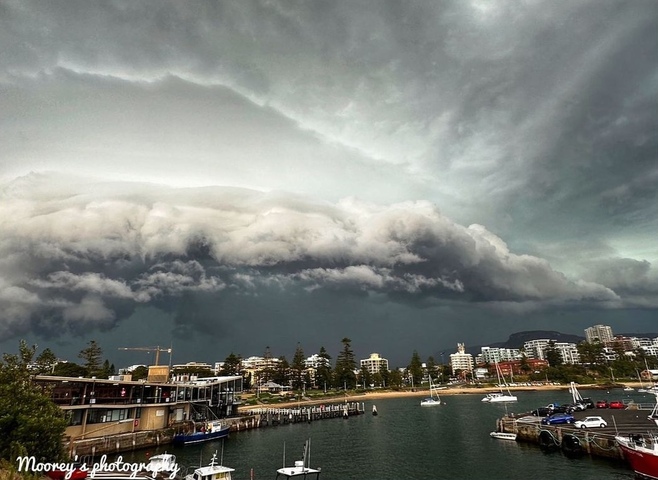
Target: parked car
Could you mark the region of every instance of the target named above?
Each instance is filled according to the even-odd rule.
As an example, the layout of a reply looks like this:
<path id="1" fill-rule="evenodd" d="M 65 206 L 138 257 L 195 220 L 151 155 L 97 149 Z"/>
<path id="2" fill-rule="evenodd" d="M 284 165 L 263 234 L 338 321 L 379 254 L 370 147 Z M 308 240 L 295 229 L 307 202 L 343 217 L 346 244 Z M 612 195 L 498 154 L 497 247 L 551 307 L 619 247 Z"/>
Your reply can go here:
<path id="1" fill-rule="evenodd" d="M 595 408 L 595 404 L 593 400 L 590 398 L 583 398 L 581 402 L 580 403 L 584 404 L 586 408 L 592 409 Z"/>
<path id="2" fill-rule="evenodd" d="M 589 428 L 593 427 L 595 428 L 599 427 L 602 428 L 607 426 L 607 422 L 603 418 L 599 416 L 591 416 L 589 417 L 585 417 L 584 419 L 575 421 L 574 426 L 578 428 Z"/>
<path id="3" fill-rule="evenodd" d="M 605 400 L 601 400 L 596 402 L 596 408 L 609 408 L 609 405 L 607 401 Z"/>
<path id="4" fill-rule="evenodd" d="M 569 404 L 568 407 L 571 411 L 583 411 L 587 408 L 586 405 L 585 405 L 581 403 L 571 403 L 573 404 Z"/>
<path id="5" fill-rule="evenodd" d="M 560 424 L 574 423 L 574 419 L 573 415 L 565 413 L 558 413 L 551 415 L 542 419 L 541 423 L 545 425 Z"/>
<path id="6" fill-rule="evenodd" d="M 551 409 L 547 407 L 538 407 L 538 408 L 534 410 L 531 412 L 533 416 L 545 417 L 553 413 L 552 409 Z"/>
<path id="7" fill-rule="evenodd" d="M 609 408 L 612 409 L 625 409 L 626 407 L 626 405 L 621 401 L 611 401 L 609 404 Z"/>

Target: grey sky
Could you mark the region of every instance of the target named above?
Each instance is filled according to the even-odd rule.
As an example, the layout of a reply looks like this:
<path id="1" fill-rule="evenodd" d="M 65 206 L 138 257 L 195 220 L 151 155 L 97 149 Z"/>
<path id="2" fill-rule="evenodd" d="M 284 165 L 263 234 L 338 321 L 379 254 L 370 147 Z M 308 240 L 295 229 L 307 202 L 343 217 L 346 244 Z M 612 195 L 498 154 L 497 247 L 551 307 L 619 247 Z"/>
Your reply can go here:
<path id="1" fill-rule="evenodd" d="M 97 338 L 119 365 L 129 358 L 111 351 L 117 346 L 175 343 L 178 360 L 221 360 L 229 353 L 260 354 L 268 344 L 275 354 L 291 356 L 298 341 L 309 355 L 323 344 L 332 354 L 347 335 L 360 356 L 375 350 L 402 364 L 416 348 L 424 358 L 458 342 L 483 343 L 503 340 L 513 331 L 542 328 L 580 334 L 584 327 L 605 319 L 617 331 L 655 331 L 658 303 L 657 247 L 658 121 L 658 4 L 653 1 L 597 1 L 307 2 L 37 2 L 0 0 L 0 335 L 0 346 L 7 350 L 25 336 L 60 353 L 77 352 L 89 338 Z"/>

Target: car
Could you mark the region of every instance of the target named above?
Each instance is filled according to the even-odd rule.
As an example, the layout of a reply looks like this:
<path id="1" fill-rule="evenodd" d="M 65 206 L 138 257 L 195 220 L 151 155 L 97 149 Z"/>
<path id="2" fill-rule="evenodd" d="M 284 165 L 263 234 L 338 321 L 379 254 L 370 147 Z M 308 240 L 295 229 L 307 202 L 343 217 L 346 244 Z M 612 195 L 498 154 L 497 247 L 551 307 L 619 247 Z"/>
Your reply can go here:
<path id="1" fill-rule="evenodd" d="M 565 413 L 557 413 L 552 415 L 551 415 L 542 419 L 541 423 L 545 425 L 562 424 L 567 424 L 574 423 L 574 419 L 573 415 Z"/>
<path id="2" fill-rule="evenodd" d="M 595 404 L 593 400 L 590 398 L 583 398 L 581 402 L 579 402 L 583 404 L 587 407 L 585 408 L 591 409 L 595 408 Z"/>
<path id="3" fill-rule="evenodd" d="M 539 407 L 531 412 L 533 416 L 537 416 L 544 417 L 549 415 L 554 412 L 551 409 L 547 407 Z"/>
<path id="4" fill-rule="evenodd" d="M 584 411 L 586 408 L 587 407 L 583 404 L 581 403 L 573 403 L 568 405 L 568 409 L 572 411 Z"/>
<path id="5" fill-rule="evenodd" d="M 585 428 L 592 427 L 596 428 L 597 427 L 603 428 L 607 426 L 607 422 L 603 418 L 599 416 L 590 416 L 583 419 L 575 421 L 574 424 L 575 427 L 584 429 Z"/>
<path id="6" fill-rule="evenodd" d="M 625 409 L 626 407 L 626 405 L 621 401 L 611 401 L 609 404 L 608 408 L 613 409 Z"/>
<path id="7" fill-rule="evenodd" d="M 607 401 L 605 400 L 601 400 L 596 402 L 596 408 L 609 408 L 609 405 Z"/>

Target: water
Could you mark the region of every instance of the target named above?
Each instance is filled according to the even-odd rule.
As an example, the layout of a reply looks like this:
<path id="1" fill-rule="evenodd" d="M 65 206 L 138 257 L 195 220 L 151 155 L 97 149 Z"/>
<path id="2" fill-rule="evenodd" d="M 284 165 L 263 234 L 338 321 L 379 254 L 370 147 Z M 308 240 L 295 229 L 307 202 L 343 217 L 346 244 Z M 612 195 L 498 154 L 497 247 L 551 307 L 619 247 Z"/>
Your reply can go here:
<path id="1" fill-rule="evenodd" d="M 420 397 L 379 399 L 366 402 L 366 414 L 343 419 L 330 419 L 301 424 L 283 425 L 233 433 L 223 444 L 223 464 L 236 469 L 233 480 L 249 480 L 253 468 L 253 479 L 274 479 L 282 463 L 284 442 L 286 446 L 286 464 L 291 465 L 301 458 L 304 442 L 311 438 L 311 468 L 322 468 L 321 480 L 387 480 L 400 479 L 423 480 L 457 479 L 526 480 L 531 479 L 634 480 L 634 473 L 621 461 L 584 457 L 572 460 L 559 452 L 546 453 L 534 445 L 491 439 L 488 433 L 495 429 L 495 420 L 506 414 L 505 405 L 481 403 L 481 395 L 443 395 L 446 405 L 427 408 L 419 407 Z M 215 451 L 222 456 L 222 441 L 176 448 L 170 446 L 124 454 L 124 460 L 130 462 L 143 461 L 147 454 L 167 452 L 176 454 L 180 465 L 206 465 Z M 509 412 L 524 412 L 549 403 L 569 403 L 570 397 L 566 391 L 548 392 L 518 392 L 519 403 L 508 405 Z M 616 390 L 607 395 L 605 391 L 581 391 L 582 395 L 594 399 L 633 399 L 637 402 L 653 402 L 655 397 Z M 377 405 L 379 416 L 371 416 L 372 403 Z"/>

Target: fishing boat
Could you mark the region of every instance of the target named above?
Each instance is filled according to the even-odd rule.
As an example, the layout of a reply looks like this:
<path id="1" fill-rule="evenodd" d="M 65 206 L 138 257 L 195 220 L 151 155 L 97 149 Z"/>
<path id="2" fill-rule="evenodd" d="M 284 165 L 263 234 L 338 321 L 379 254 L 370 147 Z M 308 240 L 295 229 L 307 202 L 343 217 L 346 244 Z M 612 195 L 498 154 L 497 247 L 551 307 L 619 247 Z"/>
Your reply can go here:
<path id="1" fill-rule="evenodd" d="M 425 398 L 421 400 L 420 405 L 424 407 L 440 405 L 442 403 L 439 396 L 437 392 L 438 388 L 434 385 L 431 376 L 429 376 L 430 396 Z"/>
<path id="2" fill-rule="evenodd" d="M 658 436 L 652 435 L 628 434 L 630 435 L 616 435 L 615 440 L 623 452 L 626 460 L 628 461 L 635 473 L 654 479 L 658 479 Z"/>
<path id="3" fill-rule="evenodd" d="M 192 422 L 192 426 L 190 430 L 175 434 L 172 440 L 173 445 L 184 445 L 200 443 L 212 440 L 216 440 L 224 438 L 229 435 L 230 427 L 218 420 L 211 420 L 213 421 L 201 422 Z"/>
<path id="4" fill-rule="evenodd" d="M 176 455 L 164 452 L 166 453 L 155 455 L 150 457 L 149 462 L 146 468 L 147 471 L 154 475 L 158 475 L 160 473 L 165 474 L 178 473 L 179 469 L 176 459 Z"/>
<path id="5" fill-rule="evenodd" d="M 304 444 L 302 459 L 294 462 L 294 466 L 288 467 L 285 466 L 286 462 L 285 457 L 285 445 L 284 443 L 283 460 L 283 467 L 277 470 L 276 479 L 291 479 L 289 478 L 310 479 L 319 480 L 321 469 L 314 469 L 309 467 L 310 463 L 310 438 Z"/>
<path id="6" fill-rule="evenodd" d="M 184 480 L 232 480 L 232 473 L 235 469 L 224 466 L 216 463 L 217 452 L 215 452 L 212 457 L 209 465 L 208 466 L 196 468 L 193 473 L 185 476 Z"/>
<path id="7" fill-rule="evenodd" d="M 504 440 L 516 441 L 517 437 L 517 433 L 501 432 L 490 432 L 490 436 L 493 438 Z"/>
<path id="8" fill-rule="evenodd" d="M 514 395 L 512 395 L 508 385 L 503 375 L 497 362 L 495 364 L 498 381 L 498 384 L 500 388 L 500 392 L 493 392 L 486 395 L 482 400 L 482 402 L 494 403 L 509 402 L 516 402 L 518 398 Z M 506 394 L 504 391 L 505 388 Z"/>

